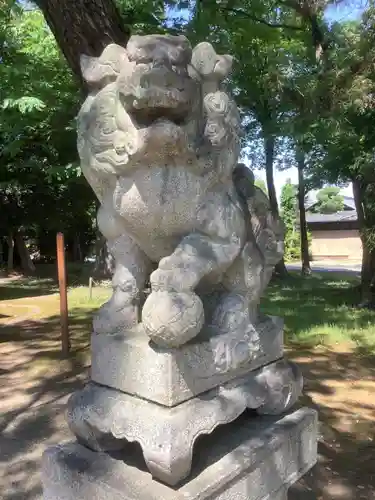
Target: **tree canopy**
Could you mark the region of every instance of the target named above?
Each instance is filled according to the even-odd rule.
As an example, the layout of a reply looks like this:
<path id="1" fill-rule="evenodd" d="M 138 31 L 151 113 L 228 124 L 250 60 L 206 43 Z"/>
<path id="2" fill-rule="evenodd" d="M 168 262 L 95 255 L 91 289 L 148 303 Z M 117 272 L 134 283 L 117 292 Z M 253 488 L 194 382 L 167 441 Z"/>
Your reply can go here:
<path id="1" fill-rule="evenodd" d="M 317 193 L 317 202 L 313 207 L 313 211 L 317 213 L 326 214 L 330 214 L 338 212 L 344 209 L 344 197 L 340 193 L 340 188 L 333 186 L 326 186 Z"/>
<path id="2" fill-rule="evenodd" d="M 227 83 L 236 97 L 244 124 L 243 157 L 253 168 L 265 168 L 268 194 L 273 213 L 279 210 L 274 181 L 274 169 L 299 165 L 299 214 L 308 190 L 330 184 L 338 186 L 352 181 L 364 251 L 363 286 L 364 294 L 368 299 L 375 274 L 375 201 L 374 150 L 375 146 L 374 105 L 375 6 L 370 2 L 357 19 L 328 20 L 326 12 L 332 1 L 266 0 L 183 1 L 125 0 L 37 0 L 33 3 L 2 0 L 0 11 L 0 39 L 2 47 L 0 105 L 0 205 L 3 215 L 1 224 L 3 243 L 14 241 L 19 233 L 34 241 L 39 254 L 46 254 L 55 230 L 65 230 L 71 254 L 87 254 L 95 233 L 95 200 L 80 173 L 75 144 L 75 117 L 85 92 L 78 63 L 81 52 L 97 56 L 108 42 L 125 45 L 131 33 L 184 33 L 195 43 L 204 39 L 213 43 L 218 51 L 231 53 L 235 58 L 234 71 Z M 340 205 L 333 191 L 322 190 L 321 211 L 336 209 Z"/>

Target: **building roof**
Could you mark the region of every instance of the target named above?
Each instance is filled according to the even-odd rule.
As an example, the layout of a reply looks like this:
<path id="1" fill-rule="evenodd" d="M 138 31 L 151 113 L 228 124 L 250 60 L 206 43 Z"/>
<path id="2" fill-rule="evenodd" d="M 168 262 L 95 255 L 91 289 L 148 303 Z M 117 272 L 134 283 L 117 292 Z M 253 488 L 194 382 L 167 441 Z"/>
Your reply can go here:
<path id="1" fill-rule="evenodd" d="M 330 214 L 306 213 L 306 223 L 317 223 L 334 222 L 338 222 L 357 221 L 358 218 L 356 210 L 347 210 L 341 211 L 336 213 Z"/>
<path id="2" fill-rule="evenodd" d="M 352 209 L 352 210 L 356 210 L 355 202 L 353 197 L 345 196 L 343 196 L 344 200 L 343 201 L 345 206 L 346 206 Z"/>
<path id="3" fill-rule="evenodd" d="M 354 210 L 356 209 L 355 205 L 354 198 L 349 196 L 341 196 L 343 197 L 344 209 L 347 210 Z M 311 193 L 311 194 L 305 205 L 306 209 L 307 212 L 317 204 L 316 193 Z"/>

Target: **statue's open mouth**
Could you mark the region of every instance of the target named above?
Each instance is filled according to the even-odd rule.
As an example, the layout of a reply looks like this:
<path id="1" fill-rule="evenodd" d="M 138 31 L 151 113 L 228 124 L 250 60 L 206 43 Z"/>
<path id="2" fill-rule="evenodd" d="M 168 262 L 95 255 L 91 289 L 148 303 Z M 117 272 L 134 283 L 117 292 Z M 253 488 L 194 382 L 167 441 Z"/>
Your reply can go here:
<path id="1" fill-rule="evenodd" d="M 191 113 L 193 100 L 197 98 L 197 93 L 196 84 L 188 77 L 187 72 L 183 73 L 168 68 L 143 65 L 140 69 L 141 73 L 137 75 L 137 80 L 132 87 L 133 93 L 124 95 L 120 92 L 120 99 L 123 98 L 126 109 L 131 113 L 132 117 L 140 127 L 148 127 L 156 121 L 165 120 L 179 125 L 183 124 Z"/>
<path id="2" fill-rule="evenodd" d="M 190 95 L 187 91 L 183 89 L 154 87 L 146 88 L 141 87 L 138 91 L 138 95 L 134 96 L 130 110 L 132 117 L 140 127 L 148 127 L 156 121 L 164 120 L 173 122 L 177 125 L 183 124 L 189 115 L 192 107 Z"/>
<path id="3" fill-rule="evenodd" d="M 179 109 L 163 107 L 156 107 L 154 108 L 134 108 L 132 112 L 132 117 L 140 127 L 148 127 L 158 121 L 167 121 L 172 122 L 176 125 L 180 126 L 184 124 L 187 118 L 188 114 L 186 110 L 184 109 L 179 110 Z"/>

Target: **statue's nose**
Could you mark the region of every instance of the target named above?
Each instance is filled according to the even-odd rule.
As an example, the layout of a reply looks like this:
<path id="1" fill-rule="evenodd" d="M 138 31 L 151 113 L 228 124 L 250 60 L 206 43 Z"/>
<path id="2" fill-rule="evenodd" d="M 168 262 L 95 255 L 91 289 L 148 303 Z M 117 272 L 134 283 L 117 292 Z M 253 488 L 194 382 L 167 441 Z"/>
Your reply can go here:
<path id="1" fill-rule="evenodd" d="M 154 56 L 153 65 L 152 63 L 153 68 L 164 67 L 171 68 L 172 66 L 169 55 L 167 50 L 163 50 L 163 48 L 160 48 Z"/>

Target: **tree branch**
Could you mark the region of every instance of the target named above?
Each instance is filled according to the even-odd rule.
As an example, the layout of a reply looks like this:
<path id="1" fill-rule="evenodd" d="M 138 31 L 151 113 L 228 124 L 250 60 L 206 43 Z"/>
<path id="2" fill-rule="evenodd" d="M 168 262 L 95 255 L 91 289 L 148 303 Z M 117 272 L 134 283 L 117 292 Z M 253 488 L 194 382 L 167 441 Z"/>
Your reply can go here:
<path id="1" fill-rule="evenodd" d="M 81 54 L 98 57 L 109 43 L 116 43 L 125 47 L 130 36 L 130 28 L 122 18 L 114 0 L 34 0 L 43 13 L 46 21 L 55 37 L 58 44 L 73 72 L 82 86 L 84 86 L 80 66 L 80 58 Z"/>
<path id="2" fill-rule="evenodd" d="M 317 63 L 326 56 L 326 52 L 329 46 L 329 42 L 326 39 L 325 35 L 319 23 L 317 11 L 310 5 L 306 2 L 301 3 L 296 0 L 279 0 L 279 3 L 294 10 L 298 14 L 302 17 L 303 20 L 310 24 L 312 40 L 312 43 L 315 50 L 315 55 Z"/>
<path id="3" fill-rule="evenodd" d="M 278 23 L 271 23 L 262 18 L 258 18 L 247 12 L 241 9 L 219 6 L 220 10 L 226 12 L 233 13 L 242 16 L 255 22 L 266 26 L 271 28 L 284 29 L 288 29 L 297 31 L 301 31 L 304 29 L 300 26 L 293 25 Z"/>

